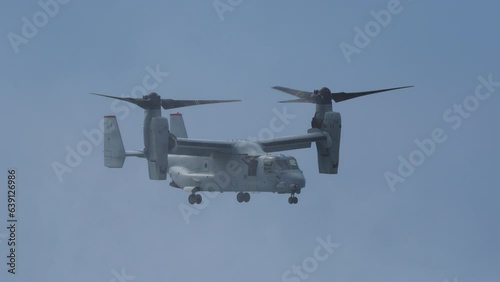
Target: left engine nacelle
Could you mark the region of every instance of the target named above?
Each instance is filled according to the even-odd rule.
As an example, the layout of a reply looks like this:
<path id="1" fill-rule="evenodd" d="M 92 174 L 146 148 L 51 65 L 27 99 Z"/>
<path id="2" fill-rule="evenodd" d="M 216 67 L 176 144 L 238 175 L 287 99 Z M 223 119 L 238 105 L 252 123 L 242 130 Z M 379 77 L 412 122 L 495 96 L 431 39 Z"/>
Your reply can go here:
<path id="1" fill-rule="evenodd" d="M 169 140 L 171 138 L 169 130 L 168 119 L 161 117 L 156 117 L 151 120 L 149 135 L 149 145 L 147 148 L 147 156 L 148 162 L 149 178 L 153 180 L 166 180 L 167 176 L 168 166 Z"/>

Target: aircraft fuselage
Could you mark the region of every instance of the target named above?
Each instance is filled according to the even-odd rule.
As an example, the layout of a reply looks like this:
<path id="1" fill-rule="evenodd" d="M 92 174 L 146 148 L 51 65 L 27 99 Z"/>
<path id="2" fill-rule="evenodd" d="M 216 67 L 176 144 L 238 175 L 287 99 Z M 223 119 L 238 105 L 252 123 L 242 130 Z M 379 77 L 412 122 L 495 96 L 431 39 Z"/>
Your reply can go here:
<path id="1" fill-rule="evenodd" d="M 305 179 L 303 173 L 299 168 L 295 158 L 288 156 L 267 154 L 257 155 L 213 153 L 209 156 L 202 157 L 198 156 L 176 155 L 169 155 L 168 159 L 169 165 L 169 174 L 172 180 L 171 186 L 183 189 L 189 192 L 205 191 L 218 192 L 264 192 L 287 193 L 299 193 L 301 189 L 305 187 Z"/>

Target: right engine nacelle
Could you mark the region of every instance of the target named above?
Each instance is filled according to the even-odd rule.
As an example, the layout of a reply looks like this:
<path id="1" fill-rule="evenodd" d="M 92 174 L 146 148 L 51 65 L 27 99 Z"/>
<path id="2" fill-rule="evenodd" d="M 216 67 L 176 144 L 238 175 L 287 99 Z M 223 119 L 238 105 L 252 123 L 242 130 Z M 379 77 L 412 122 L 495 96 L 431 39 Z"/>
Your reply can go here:
<path id="1" fill-rule="evenodd" d="M 156 117 L 151 120 L 149 135 L 149 143 L 147 149 L 148 168 L 149 172 L 149 178 L 153 180 L 166 180 L 168 168 L 169 138 L 171 138 L 169 130 L 168 119 L 161 117 Z"/>
<path id="2" fill-rule="evenodd" d="M 341 117 L 340 113 L 336 112 L 329 111 L 324 114 L 323 120 L 320 128 L 323 132 L 327 134 L 327 140 L 315 143 L 317 147 L 318 163 L 319 173 L 328 174 L 337 174 L 338 170 L 339 160 L 340 140 L 341 126 Z"/>

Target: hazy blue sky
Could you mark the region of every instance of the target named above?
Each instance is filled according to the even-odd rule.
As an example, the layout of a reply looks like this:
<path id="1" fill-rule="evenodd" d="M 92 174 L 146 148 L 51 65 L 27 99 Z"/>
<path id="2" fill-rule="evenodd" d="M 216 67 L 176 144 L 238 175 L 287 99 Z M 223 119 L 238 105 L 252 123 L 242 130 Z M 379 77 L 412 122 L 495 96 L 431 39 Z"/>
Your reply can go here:
<path id="1" fill-rule="evenodd" d="M 500 102 L 500 41 L 498 34 L 500 4 L 496 1 L 389 1 L 298 1 L 84 1 L 67 1 L 46 11 L 35 1 L 3 1 L 0 5 L 0 71 L 1 111 L 0 281 L 118 281 L 122 269 L 127 276 L 126 281 L 180 281 L 305 281 L 293 273 L 294 265 L 301 266 L 309 281 L 370 282 L 440 282 L 444 281 L 487 282 L 500 280 L 500 242 L 498 177 Z M 317 171 L 315 148 L 285 153 L 295 155 L 308 181 L 297 205 L 288 205 L 287 196 L 265 193 L 253 195 L 249 204 L 238 204 L 233 193 L 218 195 L 187 222 L 178 208 L 186 206 L 188 194 L 168 186 L 168 181 L 149 181 L 144 159 L 127 159 L 121 171 L 103 167 L 102 144 L 91 147 L 92 152 L 59 180 L 52 167 L 55 162 L 65 164 L 66 154 L 87 139 L 83 133 L 97 129 L 103 115 L 116 113 L 111 107 L 112 101 L 86 94 L 93 91 L 128 96 L 155 67 L 170 74 L 162 77 L 155 90 L 164 97 L 183 99 L 243 99 L 242 103 L 182 109 L 190 137 L 216 139 L 259 137 L 282 106 L 275 102 L 289 97 L 270 88 L 276 84 L 310 91 L 326 85 L 336 91 L 355 91 L 409 85 L 417 87 L 358 99 L 333 105 L 343 118 L 339 175 L 320 175 Z M 18 168 L 17 275 L 7 273 L 6 180 L 8 167 Z M 416 141 L 430 138 L 437 127 L 447 137 L 415 170 L 391 190 L 384 174 L 398 174 L 399 159 L 418 155 Z M 126 149 L 142 149 L 142 111 L 135 107 L 119 122 Z M 296 117 L 275 136 L 305 133 L 315 106 L 300 103 L 285 110 Z M 325 261 L 310 260 L 319 245 L 317 238 L 341 244 Z M 479 89 L 482 99 L 474 98 L 481 77 L 495 81 Z M 340 45 L 358 49 L 346 57 Z M 462 113 L 455 112 L 465 100 L 467 109 Z M 373 37 L 358 35 L 365 27 Z"/>

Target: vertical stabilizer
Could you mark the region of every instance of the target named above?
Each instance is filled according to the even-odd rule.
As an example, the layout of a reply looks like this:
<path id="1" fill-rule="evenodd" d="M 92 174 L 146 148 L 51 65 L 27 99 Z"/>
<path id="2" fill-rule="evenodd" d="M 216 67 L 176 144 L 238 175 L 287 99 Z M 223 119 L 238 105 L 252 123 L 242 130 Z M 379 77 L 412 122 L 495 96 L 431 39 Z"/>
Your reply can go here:
<path id="1" fill-rule="evenodd" d="M 170 132 L 173 133 L 176 137 L 181 138 L 188 138 L 188 137 L 185 125 L 182 114 L 180 113 L 172 113 L 174 114 L 170 114 Z"/>
<path id="2" fill-rule="evenodd" d="M 116 118 L 116 116 L 105 116 L 104 119 L 104 166 L 111 168 L 122 168 L 123 166 L 126 155 L 120 132 Z"/>

